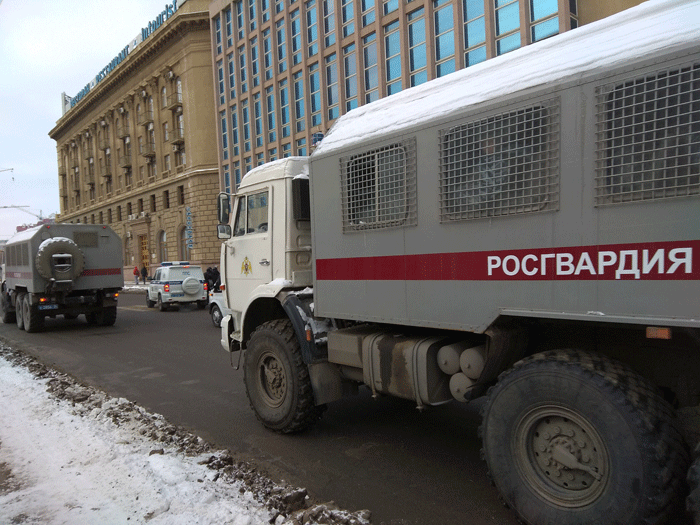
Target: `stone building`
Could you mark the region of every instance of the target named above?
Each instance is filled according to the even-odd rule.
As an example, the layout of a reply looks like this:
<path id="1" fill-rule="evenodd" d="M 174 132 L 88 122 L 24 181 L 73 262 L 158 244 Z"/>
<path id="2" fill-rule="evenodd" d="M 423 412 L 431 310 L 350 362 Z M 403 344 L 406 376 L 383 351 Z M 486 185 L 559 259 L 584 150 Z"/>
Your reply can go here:
<path id="1" fill-rule="evenodd" d="M 57 143 L 60 201 L 59 222 L 107 224 L 123 239 L 126 277 L 131 279 L 132 267 L 146 265 L 151 276 L 156 266 L 163 260 L 187 260 L 207 266 L 218 265 L 220 243 L 216 238 L 216 216 L 215 199 L 219 186 L 210 40 L 208 0 L 171 0 L 161 13 L 155 13 L 133 40 L 124 48 L 72 99 L 64 95 L 64 113 L 49 134 Z"/>

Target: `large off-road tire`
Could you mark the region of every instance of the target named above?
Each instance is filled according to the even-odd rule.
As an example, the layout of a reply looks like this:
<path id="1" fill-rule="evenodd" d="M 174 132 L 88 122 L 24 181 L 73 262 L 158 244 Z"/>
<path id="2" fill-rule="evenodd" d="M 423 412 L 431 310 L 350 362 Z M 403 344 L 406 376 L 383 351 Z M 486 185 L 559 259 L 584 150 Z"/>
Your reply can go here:
<path id="1" fill-rule="evenodd" d="M 563 525 L 584 524 L 653 524 L 665 522 L 671 514 L 678 511 L 688 459 L 684 443 L 676 426 L 673 410 L 660 396 L 649 382 L 626 366 L 599 355 L 573 351 L 550 351 L 525 359 L 500 376 L 498 383 L 489 392 L 481 431 L 484 455 L 493 481 L 508 505 L 529 525 L 552 524 Z"/>
<path id="2" fill-rule="evenodd" d="M 86 314 L 86 318 L 89 325 L 111 326 L 115 323 L 117 316 L 117 306 L 110 306 L 108 307 L 104 307 L 97 311 Z"/>
<path id="3" fill-rule="evenodd" d="M 57 237 L 44 240 L 39 246 L 35 260 L 36 269 L 39 274 L 46 279 L 55 278 L 52 263 L 52 258 L 54 254 L 66 253 L 72 255 L 72 265 L 69 276 L 72 281 L 80 276 L 84 268 L 84 255 L 75 242 L 70 239 L 63 237 Z"/>
<path id="4" fill-rule="evenodd" d="M 9 295 L 3 291 L 0 296 L 0 318 L 4 324 L 16 323 L 16 312 L 12 309 Z"/>
<path id="5" fill-rule="evenodd" d="M 30 305 L 29 294 L 25 294 L 22 303 L 22 313 L 24 324 L 24 329 L 29 333 L 33 333 L 41 331 L 43 329 L 44 321 L 44 317 L 35 306 Z"/>
<path id="6" fill-rule="evenodd" d="M 244 380 L 249 401 L 258 419 L 268 428 L 277 432 L 288 433 L 301 431 L 311 426 L 321 417 L 324 407 L 315 405 L 308 369 L 302 358 L 300 348 L 290 321 L 283 319 L 265 322 L 253 333 L 247 346 L 244 367 Z"/>
<path id="7" fill-rule="evenodd" d="M 223 317 L 222 313 L 217 304 L 213 304 L 210 310 L 211 318 L 214 326 L 220 328 Z"/>
<path id="8" fill-rule="evenodd" d="M 22 307 L 24 299 L 25 294 L 21 293 L 16 296 L 15 300 L 16 322 L 18 329 L 23 330 L 24 328 L 24 322 L 23 309 Z"/>

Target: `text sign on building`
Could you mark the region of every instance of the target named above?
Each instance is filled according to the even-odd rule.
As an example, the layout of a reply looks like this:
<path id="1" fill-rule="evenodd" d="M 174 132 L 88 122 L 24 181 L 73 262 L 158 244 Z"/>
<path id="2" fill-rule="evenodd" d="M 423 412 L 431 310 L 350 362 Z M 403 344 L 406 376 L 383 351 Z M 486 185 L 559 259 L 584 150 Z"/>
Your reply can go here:
<path id="1" fill-rule="evenodd" d="M 194 242 L 193 238 L 192 215 L 191 209 L 188 205 L 186 208 L 186 242 L 188 249 L 192 249 Z"/>
<path id="2" fill-rule="evenodd" d="M 131 43 L 126 46 L 82 89 L 73 97 L 69 97 L 63 92 L 62 99 L 63 114 L 80 102 L 91 90 L 120 64 L 121 64 L 134 49 L 145 40 L 157 29 L 167 21 L 187 0 L 173 0 L 165 5 L 163 10 L 145 27 L 141 31 L 132 41 Z"/>

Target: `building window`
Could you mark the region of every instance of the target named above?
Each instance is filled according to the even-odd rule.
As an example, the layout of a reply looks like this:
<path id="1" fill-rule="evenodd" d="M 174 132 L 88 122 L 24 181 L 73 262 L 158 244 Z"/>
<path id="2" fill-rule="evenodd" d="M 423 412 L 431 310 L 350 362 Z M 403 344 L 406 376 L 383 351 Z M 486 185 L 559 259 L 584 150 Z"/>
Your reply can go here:
<path id="1" fill-rule="evenodd" d="M 464 29 L 465 67 L 471 66 L 486 60 L 487 56 L 485 42 L 485 25 L 484 0 L 463 0 L 464 18 Z"/>
<path id="2" fill-rule="evenodd" d="M 240 161 L 235 161 L 233 164 L 234 177 L 235 187 L 235 191 L 237 191 L 242 179 L 240 165 Z"/>
<path id="3" fill-rule="evenodd" d="M 152 194 L 150 197 L 150 210 L 151 212 L 155 212 L 156 210 L 156 198 L 155 194 Z"/>
<path id="4" fill-rule="evenodd" d="M 219 60 L 217 63 L 218 83 L 219 105 L 225 105 L 225 88 L 224 71 L 223 60 Z"/>
<path id="5" fill-rule="evenodd" d="M 302 56 L 301 49 L 302 45 L 301 40 L 301 24 L 300 11 L 298 8 L 290 13 L 291 42 L 292 46 L 292 64 L 295 65 L 302 62 Z"/>
<path id="6" fill-rule="evenodd" d="M 130 202 L 128 202 L 126 206 L 127 211 L 127 215 L 131 216 L 132 214 L 132 203 Z"/>
<path id="7" fill-rule="evenodd" d="M 165 86 L 164 85 L 161 89 L 161 108 L 166 108 L 167 106 L 167 90 Z"/>
<path id="8" fill-rule="evenodd" d="M 322 109 L 321 102 L 321 97 L 320 74 L 318 63 L 310 65 L 308 72 L 309 77 L 310 103 L 310 119 L 311 127 L 321 126 L 322 121 L 321 113 Z"/>
<path id="9" fill-rule="evenodd" d="M 282 145 L 283 157 L 283 158 L 287 158 L 291 156 L 291 144 L 289 143 Z"/>
<path id="10" fill-rule="evenodd" d="M 358 107 L 357 73 L 356 52 L 355 44 L 352 44 L 344 48 L 344 55 L 343 59 L 345 79 L 345 88 L 346 112 Z"/>
<path id="11" fill-rule="evenodd" d="M 181 206 L 185 204 L 185 196 L 184 187 L 185 186 L 182 185 L 178 186 L 178 205 L 180 205 Z"/>
<path id="12" fill-rule="evenodd" d="M 375 0 L 360 0 L 362 13 L 361 12 L 362 23 L 362 27 L 365 27 L 375 22 Z"/>
<path id="13" fill-rule="evenodd" d="M 223 160 L 227 160 L 229 155 L 228 134 L 226 114 L 226 110 L 220 111 L 220 132 L 221 136 L 222 156 Z"/>
<path id="14" fill-rule="evenodd" d="M 375 33 L 371 33 L 363 38 L 363 49 L 365 100 L 365 104 L 379 99 L 379 92 L 378 87 L 379 83 L 377 61 L 377 52 L 376 37 Z"/>
<path id="15" fill-rule="evenodd" d="M 164 156 L 164 169 L 166 172 L 170 172 L 171 170 L 171 159 L 169 154 L 168 154 Z"/>
<path id="16" fill-rule="evenodd" d="M 248 153 L 251 149 L 250 117 L 249 113 L 248 100 L 244 100 L 242 103 L 243 132 L 244 146 L 244 151 Z"/>
<path id="17" fill-rule="evenodd" d="M 286 49 L 285 28 L 285 23 L 284 19 L 280 19 L 276 24 L 277 46 L 277 50 L 278 72 L 281 73 L 285 72 L 287 69 L 287 53 Z"/>
<path id="18" fill-rule="evenodd" d="M 290 103 L 288 85 L 287 79 L 280 81 L 278 89 L 280 102 L 280 109 L 281 129 L 282 137 L 289 137 L 291 133 L 290 128 L 290 124 L 291 120 L 290 115 Z"/>
<path id="19" fill-rule="evenodd" d="M 256 154 L 256 166 L 259 166 L 265 163 L 264 153 L 262 152 Z"/>
<path id="20" fill-rule="evenodd" d="M 224 10 L 225 27 L 227 42 L 227 47 L 233 46 L 233 31 L 232 12 L 230 8 Z"/>
<path id="21" fill-rule="evenodd" d="M 257 42 L 257 37 L 255 37 L 250 39 L 251 59 L 251 70 L 253 83 L 253 87 L 257 87 L 260 83 L 259 60 L 259 54 Z"/>
<path id="22" fill-rule="evenodd" d="M 336 43 L 335 23 L 334 0 L 323 0 L 324 20 L 324 44 L 326 48 Z"/>
<path id="23" fill-rule="evenodd" d="M 384 0 L 383 3 L 383 11 L 384 15 L 386 15 L 397 10 L 398 8 L 399 0 Z"/>
<path id="24" fill-rule="evenodd" d="M 300 156 L 306 156 L 307 154 L 306 144 L 306 140 L 307 139 L 303 138 L 296 141 L 296 147 L 297 155 Z"/>
<path id="25" fill-rule="evenodd" d="M 228 164 L 227 164 L 223 166 L 224 184 L 224 191 L 227 193 L 231 193 L 231 185 L 230 172 L 230 168 Z"/>
<path id="26" fill-rule="evenodd" d="M 187 229 L 184 225 L 180 231 L 180 260 L 190 260 L 190 251 L 188 243 Z"/>
<path id="27" fill-rule="evenodd" d="M 276 142 L 276 128 L 275 107 L 274 86 L 270 86 L 266 88 L 266 99 L 267 119 L 268 141 L 271 142 Z"/>
<path id="28" fill-rule="evenodd" d="M 530 0 L 530 20 L 531 24 L 530 29 L 532 42 L 538 41 L 559 33 L 559 29 L 558 4 L 557 0 Z"/>
<path id="29" fill-rule="evenodd" d="M 650 73 L 643 77 L 630 78 L 601 86 L 596 89 L 597 110 L 596 175 L 596 206 L 700 195 L 700 121 L 697 116 L 700 105 L 700 62 L 682 67 Z"/>
<path id="30" fill-rule="evenodd" d="M 300 71 L 294 74 L 295 111 L 295 128 L 296 132 L 304 131 L 305 127 L 304 91 L 303 80 L 303 72 Z"/>
<path id="31" fill-rule="evenodd" d="M 261 0 L 261 14 L 262 22 L 263 24 L 268 21 L 270 20 L 270 0 Z"/>
<path id="32" fill-rule="evenodd" d="M 497 36 L 496 45 L 497 54 L 501 55 L 520 47 L 521 43 L 520 26 L 520 15 L 519 0 L 495 0 L 495 6 L 496 36 Z"/>
<path id="33" fill-rule="evenodd" d="M 436 77 L 440 77 L 455 71 L 456 67 L 455 62 L 455 51 L 454 30 L 453 7 L 449 0 L 433 0 L 434 14 L 435 44 Z"/>
<path id="34" fill-rule="evenodd" d="M 108 208 L 107 213 L 107 218 L 108 224 L 112 224 L 112 209 L 110 208 Z"/>
<path id="35" fill-rule="evenodd" d="M 386 64 L 386 72 L 387 95 L 391 95 L 397 93 L 402 90 L 401 77 L 401 57 L 399 24 L 398 20 L 384 27 Z"/>
<path id="36" fill-rule="evenodd" d="M 232 153 L 234 157 L 240 155 L 239 140 L 238 122 L 238 118 L 237 105 L 232 105 L 230 110 L 231 116 L 231 139 Z"/>
<path id="37" fill-rule="evenodd" d="M 410 86 L 413 87 L 421 84 L 427 81 L 427 60 L 424 9 L 422 8 L 408 15 L 408 34 L 409 56 L 409 72 Z"/>
<path id="38" fill-rule="evenodd" d="M 261 147 L 263 144 L 263 118 L 262 111 L 261 94 L 256 92 L 253 98 L 254 115 L 255 137 L 255 143 L 256 147 Z"/>
<path id="39" fill-rule="evenodd" d="M 222 54 L 222 41 L 221 24 L 221 20 L 219 16 L 216 16 L 214 20 L 215 28 L 215 38 L 217 54 Z"/>
<path id="40" fill-rule="evenodd" d="M 165 190 L 163 193 L 163 208 L 165 209 L 169 209 L 170 207 L 170 203 L 169 190 Z"/>
<path id="41" fill-rule="evenodd" d="M 116 209 L 116 217 L 117 221 L 122 221 L 122 208 L 119 204 Z"/>
<path id="42" fill-rule="evenodd" d="M 311 0 L 306 3 L 307 38 L 308 54 L 309 57 L 318 54 L 318 36 L 317 13 L 316 4 L 315 0 Z"/>
<path id="43" fill-rule="evenodd" d="M 343 37 L 346 37 L 354 33 L 354 13 L 353 0 L 341 0 L 341 4 L 342 26 Z"/>
<path id="44" fill-rule="evenodd" d="M 162 124 L 163 142 L 168 142 L 170 138 L 169 131 L 169 122 L 165 122 Z"/>
<path id="45" fill-rule="evenodd" d="M 273 53 L 271 33 L 269 27 L 263 31 L 262 39 L 263 37 L 263 63 L 265 80 L 270 80 L 273 76 Z"/>
<path id="46" fill-rule="evenodd" d="M 337 57 L 335 53 L 325 57 L 327 96 L 328 116 L 328 120 L 334 120 L 338 118 L 339 114 L 339 95 L 338 76 Z"/>
<path id="47" fill-rule="evenodd" d="M 550 100 L 536 105 L 461 124 L 439 132 L 440 154 L 440 217 L 442 222 L 477 219 L 554 210 L 558 209 L 559 185 L 559 104 L 558 100 Z"/>
<path id="48" fill-rule="evenodd" d="M 232 52 L 227 55 L 228 71 L 228 78 L 230 99 L 233 100 L 236 98 L 236 92 L 235 88 L 236 84 L 235 75 L 235 64 L 234 53 Z"/>
<path id="49" fill-rule="evenodd" d="M 246 61 L 246 57 L 245 46 L 241 46 L 238 50 L 239 56 L 240 75 L 239 76 L 240 79 L 241 93 L 247 93 L 247 84 Z"/>
<path id="50" fill-rule="evenodd" d="M 251 32 L 255 31 L 256 27 L 257 17 L 256 8 L 256 4 L 258 0 L 249 0 L 249 10 L 250 28 Z"/>
<path id="51" fill-rule="evenodd" d="M 237 12 L 236 17 L 237 22 L 238 40 L 240 41 L 244 39 L 245 35 L 245 24 L 243 7 L 243 3 L 244 2 L 240 1 L 236 3 L 236 8 Z"/>
<path id="52" fill-rule="evenodd" d="M 277 148 L 272 148 L 268 150 L 268 156 L 270 161 L 278 160 L 277 159 Z"/>
<path id="53" fill-rule="evenodd" d="M 347 232 L 416 225 L 416 207 L 415 203 L 416 185 L 416 171 L 415 140 L 410 140 L 363 153 L 340 159 L 342 216 L 343 231 Z"/>

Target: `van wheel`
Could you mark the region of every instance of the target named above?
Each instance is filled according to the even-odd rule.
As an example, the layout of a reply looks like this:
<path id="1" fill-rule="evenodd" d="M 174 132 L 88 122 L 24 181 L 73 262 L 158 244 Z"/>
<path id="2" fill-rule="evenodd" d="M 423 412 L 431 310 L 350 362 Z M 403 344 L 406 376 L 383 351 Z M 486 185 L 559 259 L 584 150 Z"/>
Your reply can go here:
<path id="1" fill-rule="evenodd" d="M 152 308 L 154 307 L 156 303 L 154 301 L 150 300 L 150 297 L 147 292 L 146 297 L 146 304 L 148 308 Z"/>
<path id="2" fill-rule="evenodd" d="M 222 312 L 221 311 L 219 307 L 215 304 L 213 304 L 210 312 L 213 324 L 216 327 L 221 327 L 221 322 L 223 318 Z"/>
<path id="3" fill-rule="evenodd" d="M 18 329 L 23 330 L 24 328 L 24 318 L 22 305 L 23 305 L 24 298 L 25 294 L 21 293 L 16 298 L 15 306 L 16 316 L 16 322 Z"/>
<path id="4" fill-rule="evenodd" d="M 508 505 L 515 510 L 521 519 L 529 524 L 552 523 L 563 525 L 578 523 L 610 523 L 629 524 L 662 522 L 678 509 L 677 501 L 681 496 L 688 458 L 672 409 L 660 396 L 651 383 L 624 365 L 599 355 L 573 351 L 554 351 L 535 355 L 518 363 L 500 376 L 498 383 L 489 391 L 481 430 L 484 455 L 493 481 Z"/>
<path id="5" fill-rule="evenodd" d="M 22 303 L 22 313 L 24 324 L 24 329 L 29 333 L 39 332 L 43 328 L 44 318 L 35 306 L 34 309 L 30 304 L 29 295 L 25 294 Z"/>
<path id="6" fill-rule="evenodd" d="M 290 321 L 285 318 L 264 323 L 253 333 L 247 346 L 244 367 L 244 380 L 249 401 L 258 419 L 268 428 L 277 432 L 288 433 L 301 431 L 313 425 L 320 417 L 325 407 L 314 405 L 313 393 L 307 366 L 303 362 L 299 345 Z"/>
<path id="7" fill-rule="evenodd" d="M 158 299 L 157 297 L 156 305 L 161 312 L 166 312 L 169 308 L 167 304 L 163 303 L 161 294 L 158 294 Z"/>

